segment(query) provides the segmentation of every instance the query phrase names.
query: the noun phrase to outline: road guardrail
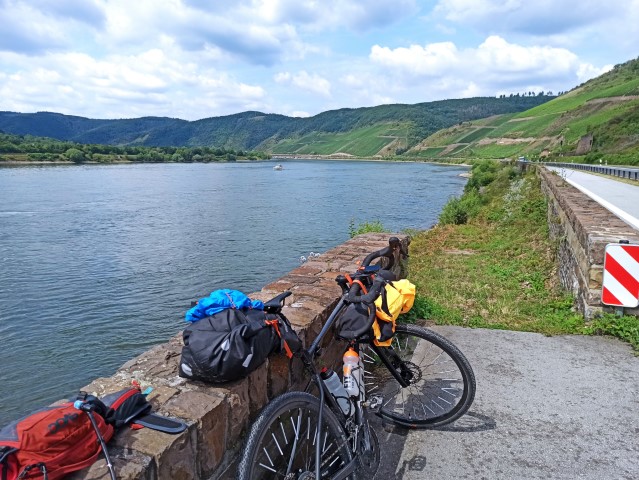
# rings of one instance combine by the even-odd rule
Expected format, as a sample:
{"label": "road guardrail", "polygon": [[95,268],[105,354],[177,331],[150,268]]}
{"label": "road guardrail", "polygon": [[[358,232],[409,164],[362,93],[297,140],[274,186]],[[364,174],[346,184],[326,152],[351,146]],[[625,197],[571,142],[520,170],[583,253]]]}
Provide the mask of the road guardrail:
{"label": "road guardrail", "polygon": [[580,164],[566,163],[544,162],[543,165],[587,171],[623,178],[634,181],[639,181],[639,168],[618,167],[603,165]]}

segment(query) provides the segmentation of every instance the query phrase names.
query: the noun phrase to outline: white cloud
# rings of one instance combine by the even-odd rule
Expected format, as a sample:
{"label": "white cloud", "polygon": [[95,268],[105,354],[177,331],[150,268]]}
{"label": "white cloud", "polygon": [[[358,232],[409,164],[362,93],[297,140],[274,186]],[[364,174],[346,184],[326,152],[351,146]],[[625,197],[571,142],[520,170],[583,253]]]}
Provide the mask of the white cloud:
{"label": "white cloud", "polygon": [[492,75],[510,74],[515,75],[520,74],[531,75],[535,77],[552,75],[556,76],[569,74],[575,71],[579,60],[575,54],[565,49],[545,46],[524,46],[510,43],[498,36],[490,36],[473,52],[469,52],[476,57],[476,65]]}
{"label": "white cloud", "polygon": [[[99,0],[29,0],[28,4],[39,9],[43,13],[57,17],[62,20],[73,19],[87,24],[93,26],[101,26],[105,19],[105,4]],[[13,1],[17,4],[28,2]]]}
{"label": "white cloud", "polygon": [[326,30],[347,29],[353,31],[367,31],[389,25],[416,11],[416,0],[334,0],[302,2],[295,0],[258,0],[226,3],[224,9],[209,2],[194,0],[135,0],[110,0],[106,12],[105,28],[100,37],[100,43],[119,51],[129,49],[133,45],[149,48],[156,45],[160,34],[170,36],[186,51],[197,51],[203,48],[216,48],[249,63],[268,66],[290,59],[300,59],[323,48],[302,41],[300,29],[309,29],[316,32]]}
{"label": "white cloud", "polygon": [[614,8],[602,8],[600,0],[538,0],[534,2],[529,2],[522,0],[439,0],[434,12],[453,22],[466,25],[470,25],[482,32],[494,32],[496,28],[503,32],[522,31],[530,34],[541,35],[549,35],[563,32],[601,20],[606,17],[614,15]]}
{"label": "white cloud", "polygon": [[411,45],[409,48],[401,47],[394,49],[374,45],[371,50],[370,59],[375,63],[389,67],[391,75],[394,68],[398,69],[405,72],[419,76],[436,76],[443,72],[455,67],[460,60],[459,54],[455,45],[451,42],[444,42],[442,43],[436,43],[423,46],[417,45]]}
{"label": "white cloud", "polygon": [[54,22],[50,22],[44,13],[22,2],[2,2],[0,6],[0,51],[7,51],[25,54],[35,54],[48,50],[59,49],[69,44],[69,40],[65,34],[65,30],[60,28]]}
{"label": "white cloud", "polygon": [[328,80],[316,74],[310,74],[303,70],[296,74],[292,74],[288,72],[281,72],[275,75],[274,79],[277,83],[291,85],[298,89],[303,90],[321,95],[327,98],[331,96],[331,85]]}
{"label": "white cloud", "polygon": [[580,64],[576,72],[579,82],[582,83],[586,81],[601,75],[613,69],[614,65],[606,65],[600,68],[598,68],[590,64]]}
{"label": "white cloud", "polygon": [[521,0],[337,0],[238,0],[234,2],[212,2],[203,0],[0,0],[0,110],[50,110],[99,118],[162,115],[193,119],[250,110],[299,115],[315,114],[333,108],[369,106],[385,103],[415,103],[446,98],[525,91],[534,88],[557,91],[568,89],[639,53],[639,0],[619,0],[603,10],[592,0],[541,0],[535,4]]}
{"label": "white cloud", "polygon": [[627,60],[636,56],[639,43],[639,0],[614,0],[605,4],[598,0],[538,0],[534,2],[527,2],[523,0],[439,0],[429,17],[456,29],[458,33],[469,29],[483,36],[496,35],[527,43],[535,43],[549,46],[564,47],[581,53],[592,60],[597,59],[600,63],[611,56]]}
{"label": "white cloud", "polygon": [[31,68],[28,60],[14,73],[0,78],[0,109],[18,111],[49,110],[72,114],[103,118],[113,118],[151,115],[172,116],[187,119],[195,119],[217,115],[230,114],[264,105],[265,91],[260,85],[250,85],[235,79],[227,74],[200,67],[194,62],[187,63],[178,61],[167,56],[161,50],[151,50],[132,56],[109,56],[102,60],[96,60],[83,53],[56,54],[40,60],[40,66]]}
{"label": "white cloud", "polygon": [[394,48],[373,46],[369,57],[372,63],[379,66],[379,75],[385,75],[394,85],[386,91],[401,95],[421,89],[424,101],[440,98],[455,98],[498,94],[503,92],[562,90],[571,88],[585,79],[595,76],[604,70],[580,61],[577,55],[566,49],[537,45],[527,46],[511,43],[498,36],[490,36],[477,47],[460,49],[450,42]]}
{"label": "white cloud", "polygon": [[361,32],[390,25],[409,15],[414,14],[418,9],[418,0],[326,0],[322,1],[276,0],[257,0],[259,15],[263,18],[275,25],[284,23],[294,23],[305,27],[319,30],[345,28]]}

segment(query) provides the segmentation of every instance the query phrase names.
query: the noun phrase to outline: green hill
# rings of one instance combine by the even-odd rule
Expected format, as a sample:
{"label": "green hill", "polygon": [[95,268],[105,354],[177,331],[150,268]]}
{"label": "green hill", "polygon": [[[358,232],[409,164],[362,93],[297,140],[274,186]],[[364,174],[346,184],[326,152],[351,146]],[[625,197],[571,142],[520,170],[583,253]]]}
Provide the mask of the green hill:
{"label": "green hill", "polygon": [[569,157],[574,161],[592,162],[600,160],[615,164],[639,165],[639,58],[617,66],[612,70],[550,101],[523,112],[497,116],[453,126],[433,134],[406,153],[411,156],[434,159],[506,158],[516,156],[524,156],[534,159],[555,159]]}
{"label": "green hill", "polygon": [[135,145],[164,147],[173,146],[228,148],[238,150],[259,150],[281,153],[311,153],[328,154],[340,152],[358,156],[370,156],[378,154],[401,153],[435,131],[456,124],[492,115],[520,112],[548,101],[552,96],[520,97],[506,98],[481,97],[468,99],[448,100],[410,105],[385,105],[367,108],[343,109],[325,112],[308,118],[297,118],[258,112],[245,112],[228,116],[208,118],[192,122],[164,117],[149,117],[115,120],[99,120],[48,112],[30,113],[0,112],[0,131],[16,135],[31,135],[81,143],[127,146]]}
{"label": "green hill", "polygon": [[[512,95],[500,98],[486,97],[440,101],[410,105],[401,104],[328,111],[305,119],[258,112],[247,112],[192,121],[161,117],[114,120],[99,120],[47,112],[27,114],[0,111],[0,132],[17,135],[31,135],[84,144],[100,144],[124,147],[197,148],[222,149],[223,155],[231,151],[260,151],[272,154],[369,157],[376,156],[426,159],[436,161],[467,161],[477,158],[510,158],[523,155],[533,159],[556,159],[570,157],[574,161],[597,162],[601,160],[616,164],[639,164],[639,58],[617,66],[609,72],[557,97],[542,95]],[[174,150],[162,150],[163,154],[173,154]],[[209,151],[204,155],[215,155]]]}

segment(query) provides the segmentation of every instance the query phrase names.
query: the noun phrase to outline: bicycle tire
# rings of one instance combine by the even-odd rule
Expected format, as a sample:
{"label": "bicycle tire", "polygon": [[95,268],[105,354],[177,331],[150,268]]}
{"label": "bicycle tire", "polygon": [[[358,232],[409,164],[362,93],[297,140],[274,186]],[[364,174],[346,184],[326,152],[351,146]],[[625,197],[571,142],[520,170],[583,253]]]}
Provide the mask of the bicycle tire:
{"label": "bicycle tire", "polygon": [[[261,413],[251,427],[241,452],[237,473],[236,480],[288,479],[315,478],[315,435],[320,402],[318,398],[307,393],[294,391],[284,394],[272,400]],[[322,478],[329,478],[353,458],[344,430],[333,413],[325,406],[323,414],[324,435],[322,461]]]}
{"label": "bicycle tire", "polygon": [[435,428],[451,423],[466,413],[474,400],[476,385],[474,373],[467,359],[457,347],[444,337],[431,330],[414,325],[397,324],[395,334],[391,347],[384,347],[391,357],[397,354],[394,363],[395,371],[401,376],[403,371],[405,379],[410,378],[408,386],[403,388],[387,367],[383,365],[370,346],[363,346],[367,397],[381,396],[381,405],[377,413],[380,417],[387,419],[400,426],[412,428]]}

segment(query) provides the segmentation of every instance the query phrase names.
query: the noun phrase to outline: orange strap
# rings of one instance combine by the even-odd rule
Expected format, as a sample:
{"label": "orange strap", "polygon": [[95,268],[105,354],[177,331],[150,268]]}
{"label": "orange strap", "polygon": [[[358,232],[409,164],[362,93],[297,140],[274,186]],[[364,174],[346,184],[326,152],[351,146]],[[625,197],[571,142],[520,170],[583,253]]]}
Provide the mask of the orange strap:
{"label": "orange strap", "polygon": [[349,274],[346,274],[345,277],[349,284],[350,285],[352,285],[354,283],[359,284],[363,292],[366,294],[368,293],[367,289],[364,285],[360,280],[353,280]]}
{"label": "orange strap", "polygon": [[[276,332],[278,336],[282,339],[281,333],[279,329],[279,322],[276,318],[272,320],[265,320],[265,324],[272,327]],[[288,358],[292,358],[293,354],[287,342],[283,338],[283,343],[286,354]]]}

